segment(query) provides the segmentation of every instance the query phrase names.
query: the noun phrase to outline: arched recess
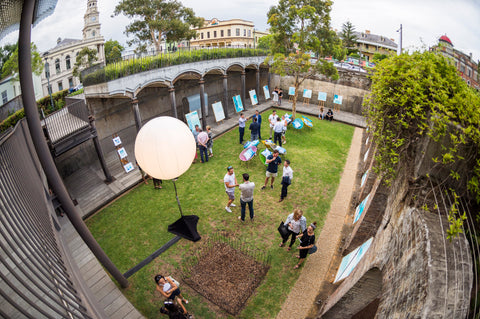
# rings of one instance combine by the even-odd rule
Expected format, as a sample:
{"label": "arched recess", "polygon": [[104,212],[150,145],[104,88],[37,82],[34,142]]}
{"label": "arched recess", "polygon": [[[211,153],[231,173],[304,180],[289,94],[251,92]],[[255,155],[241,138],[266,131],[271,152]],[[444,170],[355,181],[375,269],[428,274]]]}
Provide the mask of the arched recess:
{"label": "arched recess", "polygon": [[325,312],[323,314],[320,318],[327,319],[340,319],[353,318],[358,319],[365,318],[374,318],[378,309],[382,288],[382,274],[381,270],[375,267],[366,272],[341,298],[338,302]]}

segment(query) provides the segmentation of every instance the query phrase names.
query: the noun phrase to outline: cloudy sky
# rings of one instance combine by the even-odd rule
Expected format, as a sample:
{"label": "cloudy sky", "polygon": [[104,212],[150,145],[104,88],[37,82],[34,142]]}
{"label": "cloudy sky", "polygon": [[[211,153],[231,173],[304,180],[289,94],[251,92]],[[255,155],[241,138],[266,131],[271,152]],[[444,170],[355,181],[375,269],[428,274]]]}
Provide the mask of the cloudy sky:
{"label": "cloudy sky", "polygon": [[[343,23],[350,20],[358,31],[370,30],[373,34],[377,34],[392,38],[399,42],[398,26],[403,25],[403,47],[409,49],[428,47],[435,44],[441,35],[446,34],[451,40],[456,48],[466,53],[473,53],[473,57],[476,61],[480,59],[480,0],[334,0],[333,9],[331,15],[333,28],[340,30]],[[87,0],[58,0],[55,12],[41,22],[33,29],[32,38],[42,52],[55,46],[56,38],[82,38],[83,14],[85,13]],[[257,29],[264,30],[268,28],[266,14],[271,6],[277,4],[279,0],[180,0],[185,6],[193,8],[196,14],[207,19],[215,18],[222,20],[237,18],[253,21]],[[128,20],[123,16],[112,17],[113,9],[120,0],[98,0],[102,33],[106,40],[113,39],[125,44],[127,39],[123,32]],[[10,34],[0,44],[16,41],[18,34]]]}

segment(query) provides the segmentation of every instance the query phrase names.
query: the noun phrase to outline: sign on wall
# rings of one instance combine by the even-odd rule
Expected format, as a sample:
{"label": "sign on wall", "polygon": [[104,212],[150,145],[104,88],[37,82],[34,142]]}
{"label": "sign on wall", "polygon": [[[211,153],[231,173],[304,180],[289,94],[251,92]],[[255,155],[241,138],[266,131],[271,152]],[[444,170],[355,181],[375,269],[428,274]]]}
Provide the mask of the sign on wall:
{"label": "sign on wall", "polygon": [[295,87],[289,87],[289,89],[288,94],[292,96],[295,95]]}
{"label": "sign on wall", "polygon": [[341,106],[343,98],[341,95],[336,95],[335,93],[333,101],[334,104],[340,104]]}
{"label": "sign on wall", "polygon": [[266,85],[262,87],[264,88],[263,89],[265,97],[266,100],[270,99],[270,95],[268,86]]}
{"label": "sign on wall", "polygon": [[192,112],[185,114],[186,120],[190,130],[193,132],[195,129],[195,125],[201,126],[197,111],[193,111],[195,112]]}
{"label": "sign on wall", "polygon": [[303,92],[303,98],[306,98],[311,99],[312,95],[312,90],[308,89],[304,89]]}
{"label": "sign on wall", "polygon": [[254,90],[250,90],[249,93],[252,105],[257,105],[258,103],[257,94],[256,96],[256,91]]}
{"label": "sign on wall", "polygon": [[321,101],[326,101],[327,99],[327,93],[325,92],[319,92],[318,95],[318,100]]}
{"label": "sign on wall", "polygon": [[372,237],[360,246],[346,256],[342,258],[342,261],[336,275],[334,282],[335,283],[346,278],[355,268],[359,263],[368,250],[374,238]]}
{"label": "sign on wall", "polygon": [[354,221],[352,222],[356,223],[360,218],[364,212],[365,208],[366,205],[369,199],[370,195],[369,193],[362,202],[357,206],[354,217]]}

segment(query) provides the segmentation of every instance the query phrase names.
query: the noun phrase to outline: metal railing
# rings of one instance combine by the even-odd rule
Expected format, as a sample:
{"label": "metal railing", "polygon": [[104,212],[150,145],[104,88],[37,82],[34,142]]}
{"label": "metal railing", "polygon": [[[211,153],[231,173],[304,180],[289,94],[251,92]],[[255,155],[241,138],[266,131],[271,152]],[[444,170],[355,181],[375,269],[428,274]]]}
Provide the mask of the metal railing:
{"label": "metal railing", "polygon": [[243,48],[228,48],[202,48],[204,49],[190,48],[181,50],[171,53],[153,51],[145,55],[141,55],[126,56],[124,60],[109,64],[102,69],[90,72],[84,69],[82,82],[84,86],[89,86],[99,84],[134,74],[160,68],[176,65],[201,61],[240,57],[267,56],[266,50]]}
{"label": "metal railing", "polygon": [[28,130],[26,123],[23,119],[14,130],[0,139],[0,305],[0,317],[7,318],[25,317],[30,318],[91,318],[83,305],[73,281],[63,253],[58,244],[58,233],[53,220],[54,211],[49,198],[45,180],[31,143],[30,137],[25,134]]}
{"label": "metal railing", "polygon": [[66,139],[78,132],[89,127],[89,111],[84,101],[80,100],[62,109],[48,115],[44,120],[45,127],[47,131],[48,137],[53,145]]}

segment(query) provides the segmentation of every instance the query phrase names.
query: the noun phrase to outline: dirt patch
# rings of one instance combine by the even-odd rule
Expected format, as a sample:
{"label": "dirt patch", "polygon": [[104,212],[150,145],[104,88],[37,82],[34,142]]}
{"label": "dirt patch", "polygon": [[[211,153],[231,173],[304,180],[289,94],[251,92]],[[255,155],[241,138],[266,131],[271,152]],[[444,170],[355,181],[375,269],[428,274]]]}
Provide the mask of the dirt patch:
{"label": "dirt patch", "polygon": [[238,314],[246,303],[249,298],[263,279],[268,271],[269,266],[256,260],[248,254],[238,249],[235,249],[226,243],[216,242],[202,251],[197,258],[197,262],[191,266],[188,270],[189,275],[185,274],[184,281],[192,288],[207,299],[232,315]]}

